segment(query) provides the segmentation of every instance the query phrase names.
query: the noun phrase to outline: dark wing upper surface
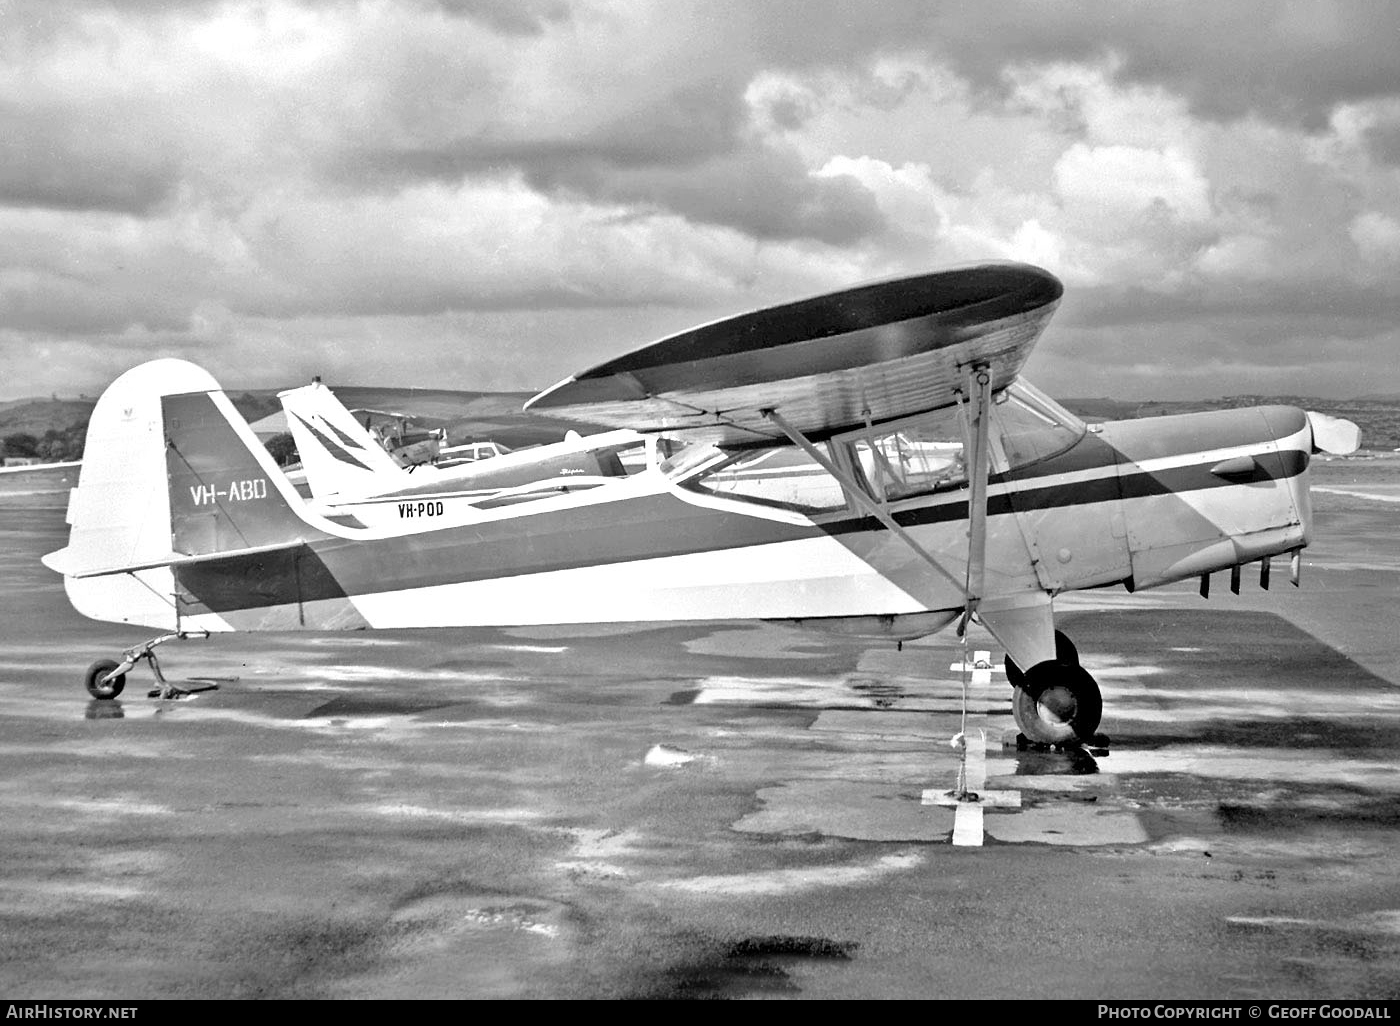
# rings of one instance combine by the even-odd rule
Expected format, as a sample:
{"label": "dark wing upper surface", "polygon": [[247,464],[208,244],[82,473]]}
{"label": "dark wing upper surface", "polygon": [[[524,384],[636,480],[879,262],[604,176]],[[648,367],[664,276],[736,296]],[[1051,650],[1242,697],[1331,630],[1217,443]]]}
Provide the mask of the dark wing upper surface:
{"label": "dark wing upper surface", "polygon": [[1059,301],[1064,287],[1051,273],[1024,263],[989,263],[885,280],[722,319],[661,340],[569,378],[528,401],[527,411],[726,444],[749,444],[781,436],[761,415],[764,409],[775,409],[806,435],[821,437],[871,421],[880,422],[951,404],[971,365],[986,364],[992,371],[994,391],[1013,382]]}

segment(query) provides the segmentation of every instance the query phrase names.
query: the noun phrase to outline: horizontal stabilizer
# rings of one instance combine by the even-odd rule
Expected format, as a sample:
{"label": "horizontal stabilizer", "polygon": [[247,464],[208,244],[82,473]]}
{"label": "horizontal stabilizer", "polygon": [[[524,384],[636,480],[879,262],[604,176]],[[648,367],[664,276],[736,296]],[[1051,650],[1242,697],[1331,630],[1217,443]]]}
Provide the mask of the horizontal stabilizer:
{"label": "horizontal stabilizer", "polygon": [[115,566],[87,567],[74,563],[68,556],[69,549],[58,550],[40,557],[45,566],[67,577],[81,579],[131,573],[163,567],[177,568],[215,561],[298,548],[305,543],[298,539],[290,542],[264,545],[233,550],[193,555],[173,553],[138,563]]}

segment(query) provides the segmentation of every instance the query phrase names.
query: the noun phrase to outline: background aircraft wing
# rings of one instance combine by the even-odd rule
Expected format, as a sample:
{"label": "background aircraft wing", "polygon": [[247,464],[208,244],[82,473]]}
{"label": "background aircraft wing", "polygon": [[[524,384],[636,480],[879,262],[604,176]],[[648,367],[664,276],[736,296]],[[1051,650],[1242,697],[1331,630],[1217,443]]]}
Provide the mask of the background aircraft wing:
{"label": "background aircraft wing", "polygon": [[1016,263],[990,263],[880,281],[719,320],[658,341],[563,381],[526,402],[525,411],[733,446],[785,440],[760,412],[772,408],[809,438],[820,438],[870,421],[879,422],[951,405],[970,365],[983,362],[991,367],[993,392],[1013,382],[1064,293],[1059,279],[1040,268]]}
{"label": "background aircraft wing", "polygon": [[413,414],[394,411],[356,407],[347,411],[353,416],[360,416],[367,415],[395,420],[410,420],[415,419]]}

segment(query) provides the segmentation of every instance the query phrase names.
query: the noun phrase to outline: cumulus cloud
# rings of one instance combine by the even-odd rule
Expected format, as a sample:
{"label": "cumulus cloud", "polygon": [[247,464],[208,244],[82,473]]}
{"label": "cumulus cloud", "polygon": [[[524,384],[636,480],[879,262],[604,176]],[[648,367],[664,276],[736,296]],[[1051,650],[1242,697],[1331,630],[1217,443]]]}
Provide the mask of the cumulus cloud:
{"label": "cumulus cloud", "polygon": [[[1363,2],[1126,5],[1119,3],[956,5],[900,0],[858,7],[829,0],[666,2],[451,0],[222,0],[206,3],[16,0],[0,16],[0,126],[10,143],[0,169],[0,335],[13,392],[91,389],[141,357],[185,353],[234,374],[323,373],[335,362],[408,384],[459,375],[463,387],[533,387],[697,321],[872,278],[980,259],[1029,259],[1061,275],[1070,291],[1032,366],[1055,391],[1092,381],[1145,395],[1171,381],[1218,389],[1294,374],[1347,391],[1340,371],[1392,337],[1400,243],[1400,74],[1391,54],[1400,8]],[[1307,362],[1323,349],[1345,355],[1310,377]]]}
{"label": "cumulus cloud", "polygon": [[1126,146],[1106,146],[1092,147],[1078,142],[1066,150],[1054,169],[1054,188],[1065,204],[1079,204],[1120,225],[1125,221],[1158,213],[1184,221],[1199,222],[1207,220],[1211,214],[1208,185],[1193,162],[1180,153]]}
{"label": "cumulus cloud", "polygon": [[1394,262],[1400,258],[1400,220],[1393,216],[1375,211],[1365,211],[1352,220],[1349,232],[1363,259],[1369,262]]}

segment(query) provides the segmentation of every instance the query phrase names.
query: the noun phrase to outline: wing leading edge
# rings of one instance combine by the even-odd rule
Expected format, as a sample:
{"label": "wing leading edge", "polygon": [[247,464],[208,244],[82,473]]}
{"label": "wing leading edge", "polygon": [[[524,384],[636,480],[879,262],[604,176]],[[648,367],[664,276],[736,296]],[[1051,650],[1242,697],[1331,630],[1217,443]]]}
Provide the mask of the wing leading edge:
{"label": "wing leading edge", "polygon": [[988,263],[880,281],[719,320],[669,337],[571,377],[534,397],[525,406],[528,411],[725,445],[741,445],[783,440],[762,411],[776,408],[796,430],[817,439],[871,422],[881,422],[953,404],[971,366],[987,365],[995,392],[1013,382],[1062,297],[1063,284],[1046,270],[1020,263]]}

